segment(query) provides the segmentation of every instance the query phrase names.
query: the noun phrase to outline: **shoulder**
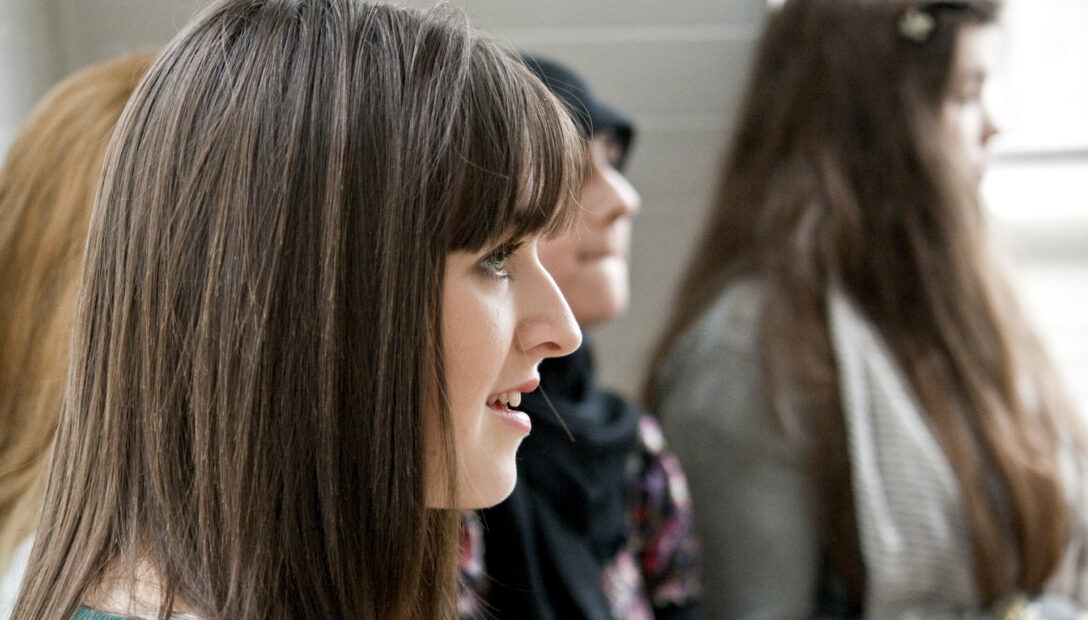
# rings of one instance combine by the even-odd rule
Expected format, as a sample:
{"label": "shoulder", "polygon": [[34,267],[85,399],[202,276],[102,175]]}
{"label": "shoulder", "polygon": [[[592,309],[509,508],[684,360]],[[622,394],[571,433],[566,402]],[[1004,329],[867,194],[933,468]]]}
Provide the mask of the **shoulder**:
{"label": "shoulder", "polygon": [[717,349],[726,348],[738,352],[753,352],[757,345],[757,334],[760,317],[765,301],[765,285],[758,279],[743,279],[728,285],[702,313],[677,339],[667,356],[663,367],[667,369],[671,365],[682,364],[684,360],[703,356]]}
{"label": "shoulder", "polygon": [[741,280],[727,286],[710,306],[686,329],[680,334],[665,355],[653,378],[660,394],[677,389],[690,393],[694,389],[698,392],[709,390],[714,393],[720,387],[719,380],[739,376],[745,382],[749,381],[748,373],[758,359],[759,342],[758,337],[760,317],[765,298],[764,287],[758,280]]}
{"label": "shoulder", "polygon": [[727,286],[714,301],[676,340],[655,372],[655,411],[664,421],[666,435],[674,442],[681,441],[685,443],[681,451],[687,453],[699,446],[711,452],[719,451],[723,433],[747,438],[753,435],[776,434],[761,376],[759,328],[765,300],[765,286],[759,280],[741,280]]}
{"label": "shoulder", "polygon": [[17,546],[10,558],[8,566],[0,582],[0,618],[6,618],[11,614],[23,579],[33,542],[33,537],[29,537]]}

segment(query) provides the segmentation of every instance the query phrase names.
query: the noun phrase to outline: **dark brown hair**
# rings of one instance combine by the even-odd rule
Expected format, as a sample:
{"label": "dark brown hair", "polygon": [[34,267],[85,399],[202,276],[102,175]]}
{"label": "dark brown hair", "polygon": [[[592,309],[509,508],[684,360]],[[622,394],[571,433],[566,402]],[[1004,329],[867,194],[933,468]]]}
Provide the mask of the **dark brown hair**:
{"label": "dark brown hair", "polygon": [[178,608],[206,618],[436,618],[454,615],[458,513],[424,508],[424,421],[437,415],[452,494],[457,490],[441,348],[442,275],[448,251],[475,248],[555,227],[581,183],[581,147],[567,114],[518,61],[471,32],[461,14],[447,9],[424,12],[346,0],[226,0],[207,9],[165,49],[135,93],[111,146],[92,223],[73,345],[72,365],[38,537],[15,618],[69,618],[78,604],[116,583],[135,587],[147,574],[160,591],[151,603],[163,618]]}
{"label": "dark brown hair", "polygon": [[45,484],[49,450],[57,423],[67,366],[71,324],[90,214],[109,139],[129,96],[153,59],[141,54],[109,61],[77,72],[53,88],[31,112],[0,169],[0,399],[0,570],[6,567],[15,548],[33,533]]}
{"label": "dark brown hair", "polygon": [[[950,86],[957,36],[964,27],[993,22],[998,6],[991,0],[928,3],[911,0],[792,0],[768,20],[705,234],[681,287],[677,308],[656,352],[656,366],[679,336],[733,280],[754,276],[765,282],[767,295],[759,333],[763,375],[773,403],[801,411],[817,494],[821,535],[837,571],[851,583],[853,601],[861,602],[865,579],[856,535],[841,404],[827,321],[827,293],[834,285],[856,301],[874,323],[896,356],[959,480],[969,521],[980,599],[988,604],[1015,590],[1037,592],[1056,567],[1067,538],[1069,516],[1055,454],[1059,433],[1076,427],[1069,403],[1061,398],[1054,375],[989,252],[977,191],[953,175],[936,138],[940,106]],[[918,10],[933,18],[926,36],[906,36],[900,27],[905,15]],[[980,480],[983,467],[994,471],[1004,490],[1003,499],[989,496]],[[1013,514],[1010,528],[1001,524],[1003,502]],[[653,383],[648,381],[646,399],[653,401]]]}

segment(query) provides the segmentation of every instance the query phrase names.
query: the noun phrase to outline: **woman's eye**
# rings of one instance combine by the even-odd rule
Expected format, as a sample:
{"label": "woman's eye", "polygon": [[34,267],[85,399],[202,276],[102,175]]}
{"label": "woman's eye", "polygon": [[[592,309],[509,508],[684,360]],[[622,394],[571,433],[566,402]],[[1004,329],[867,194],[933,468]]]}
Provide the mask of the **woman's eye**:
{"label": "woman's eye", "polygon": [[481,265],[486,271],[495,275],[499,275],[503,276],[507,275],[505,269],[510,253],[504,250],[493,252],[486,257],[481,261]]}
{"label": "woman's eye", "polygon": [[482,270],[489,275],[502,278],[508,277],[507,264],[509,260],[521,244],[519,243],[502,244],[493,250],[481,260],[479,264]]}

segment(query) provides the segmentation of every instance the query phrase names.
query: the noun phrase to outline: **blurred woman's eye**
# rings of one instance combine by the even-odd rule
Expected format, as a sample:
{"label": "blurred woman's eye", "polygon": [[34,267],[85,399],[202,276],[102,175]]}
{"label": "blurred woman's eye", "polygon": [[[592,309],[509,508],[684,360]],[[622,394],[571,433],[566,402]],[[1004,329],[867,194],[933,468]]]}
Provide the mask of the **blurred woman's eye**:
{"label": "blurred woman's eye", "polygon": [[619,171],[622,167],[625,151],[623,143],[618,134],[613,130],[604,130],[596,134],[593,139],[592,154],[593,159],[600,163],[605,163]]}
{"label": "blurred woman's eye", "polygon": [[607,155],[607,159],[609,163],[614,169],[618,170],[622,169],[624,150],[622,146],[618,141],[608,143]]}
{"label": "blurred woman's eye", "polygon": [[507,264],[512,255],[521,247],[522,242],[510,242],[502,244],[491,251],[480,261],[479,265],[482,271],[488,275],[498,278],[506,278],[510,276],[507,270]]}
{"label": "blurred woman's eye", "polygon": [[963,89],[956,92],[953,96],[954,100],[960,103],[972,103],[981,100],[981,90],[976,88],[969,89]]}
{"label": "blurred woman's eye", "polygon": [[950,93],[950,98],[957,103],[973,103],[981,100],[986,83],[985,76],[972,76],[967,78],[955,81]]}

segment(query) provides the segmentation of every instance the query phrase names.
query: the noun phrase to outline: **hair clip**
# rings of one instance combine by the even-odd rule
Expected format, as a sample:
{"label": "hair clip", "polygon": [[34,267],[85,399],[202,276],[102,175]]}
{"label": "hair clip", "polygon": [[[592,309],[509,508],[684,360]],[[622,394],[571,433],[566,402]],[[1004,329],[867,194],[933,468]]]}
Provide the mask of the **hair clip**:
{"label": "hair clip", "polygon": [[897,29],[900,35],[910,40],[920,44],[926,42],[933,31],[936,25],[935,19],[930,13],[913,8],[909,8],[899,20]]}

